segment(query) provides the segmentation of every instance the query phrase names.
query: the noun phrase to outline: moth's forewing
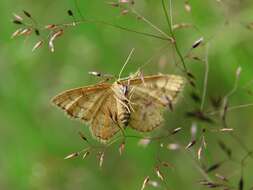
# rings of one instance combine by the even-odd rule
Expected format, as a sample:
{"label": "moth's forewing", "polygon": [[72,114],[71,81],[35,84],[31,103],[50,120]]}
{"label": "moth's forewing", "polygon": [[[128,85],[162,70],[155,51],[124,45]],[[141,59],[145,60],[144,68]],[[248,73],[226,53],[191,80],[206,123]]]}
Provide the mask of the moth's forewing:
{"label": "moth's forewing", "polygon": [[104,142],[112,138],[120,129],[117,122],[117,115],[118,115],[117,111],[116,100],[113,94],[113,91],[110,91],[110,92],[106,94],[104,98],[101,102],[99,107],[97,109],[90,123],[90,129],[94,137]]}
{"label": "moth's forewing", "polygon": [[73,89],[66,91],[63,92],[56,96],[51,100],[53,104],[54,104],[66,112],[70,117],[80,119],[86,121],[88,121],[92,119],[92,114],[91,114],[96,108],[98,104],[97,103],[98,100],[101,99],[107,90],[110,89],[110,84],[105,83],[103,84],[95,85]]}
{"label": "moth's forewing", "polygon": [[115,118],[117,118],[116,100],[115,100],[113,92],[111,89],[111,84],[103,83],[101,84],[73,89],[64,92],[56,96],[52,100],[52,102],[63,110],[72,118],[76,118],[80,120],[85,122],[90,125],[90,130],[93,136],[102,142],[105,142],[111,138],[114,134],[118,132],[119,128],[115,122]]}

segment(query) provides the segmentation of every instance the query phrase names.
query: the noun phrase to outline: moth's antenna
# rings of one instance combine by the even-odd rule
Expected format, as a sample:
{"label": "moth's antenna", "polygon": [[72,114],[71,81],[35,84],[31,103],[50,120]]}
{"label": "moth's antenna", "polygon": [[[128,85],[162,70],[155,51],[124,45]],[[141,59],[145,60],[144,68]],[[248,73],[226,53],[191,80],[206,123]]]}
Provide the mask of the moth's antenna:
{"label": "moth's antenna", "polygon": [[129,54],[121,70],[119,74],[118,80],[119,80],[123,71],[125,67],[128,63],[130,59],[131,58],[133,53],[135,49],[134,47]]}

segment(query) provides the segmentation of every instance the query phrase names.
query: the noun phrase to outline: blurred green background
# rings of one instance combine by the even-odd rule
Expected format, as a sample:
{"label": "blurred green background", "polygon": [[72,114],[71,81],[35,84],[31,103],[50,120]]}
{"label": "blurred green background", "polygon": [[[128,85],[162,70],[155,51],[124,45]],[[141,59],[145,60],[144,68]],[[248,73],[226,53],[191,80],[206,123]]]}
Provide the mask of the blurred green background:
{"label": "blurred green background", "polygon": [[[141,189],[142,182],[147,175],[160,184],[156,189],[165,189],[166,185],[156,177],[154,170],[158,155],[162,161],[167,161],[174,165],[174,169],[162,169],[168,189],[205,189],[198,182],[203,176],[196,166],[204,164],[208,166],[226,159],[226,156],[217,145],[217,140],[222,139],[231,149],[235,161],[229,161],[220,167],[217,172],[231,177],[229,183],[237,188],[240,175],[240,167],[238,163],[247,152],[230,135],[217,133],[206,133],[208,147],[201,161],[197,161],[196,154],[198,146],[193,147],[191,151],[171,151],[166,148],[166,144],[178,141],[186,146],[191,138],[190,129],[192,121],[185,116],[185,112],[200,107],[188,97],[192,89],[189,85],[185,91],[182,99],[174,112],[166,114],[167,122],[164,129],[158,130],[157,134],[167,129],[182,127],[184,131],[171,139],[165,139],[162,149],[159,142],[154,142],[145,148],[137,146],[138,139],[128,139],[123,155],[119,156],[117,144],[109,148],[105,155],[103,167],[100,169],[96,155],[91,155],[84,159],[78,158],[71,160],[63,160],[65,156],[72,152],[77,151],[87,146],[78,136],[77,132],[81,131],[90,139],[88,127],[81,123],[68,118],[60,111],[51,105],[50,100],[56,94],[64,90],[94,83],[98,81],[95,77],[88,75],[88,71],[98,71],[117,75],[131,49],[135,48],[134,55],[124,72],[125,76],[135,71],[153,56],[152,60],[144,68],[144,74],[155,74],[159,72],[181,74],[175,66],[175,62],[180,63],[177,55],[172,47],[163,48],[168,42],[136,34],[101,24],[88,23],[79,25],[65,30],[63,36],[55,41],[55,54],[49,51],[46,44],[34,52],[30,51],[39,38],[34,35],[27,37],[18,37],[11,40],[11,34],[19,27],[11,22],[14,13],[23,15],[22,10],[29,11],[35,20],[42,25],[73,22],[67,14],[67,10],[73,10],[75,17],[79,18],[74,1],[62,1],[0,0],[0,7],[1,26],[0,31],[0,135],[0,189],[78,189],[116,189]],[[194,42],[202,36],[209,44],[209,77],[205,108],[210,111],[209,97],[225,96],[234,86],[236,68],[240,66],[242,70],[237,91],[229,99],[229,106],[251,103],[253,99],[251,94],[253,69],[253,31],[245,26],[253,20],[253,2],[249,0],[223,0],[189,1],[191,8],[191,12],[185,11],[184,0],[173,1],[173,23],[193,23],[197,28],[182,29],[175,32],[179,47],[183,55],[187,53]],[[127,27],[134,30],[158,34],[155,30],[132,14],[122,15],[119,9],[108,6],[107,1],[95,0],[77,1],[81,11],[85,18],[103,21]],[[234,133],[250,150],[253,145],[253,118],[253,107],[248,107],[228,112],[227,117],[228,126],[235,129]],[[168,34],[168,28],[160,0],[137,0],[133,8]],[[186,59],[186,64],[196,78],[197,93],[202,94],[204,73],[204,64],[196,60]],[[252,180],[253,160],[247,160],[244,172],[245,189],[249,189],[253,185]],[[201,47],[191,52],[196,56],[204,58],[205,54],[205,47]],[[214,127],[208,124],[197,123],[198,127]],[[214,173],[210,173],[210,177],[215,180]],[[150,185],[147,189],[154,189]]]}

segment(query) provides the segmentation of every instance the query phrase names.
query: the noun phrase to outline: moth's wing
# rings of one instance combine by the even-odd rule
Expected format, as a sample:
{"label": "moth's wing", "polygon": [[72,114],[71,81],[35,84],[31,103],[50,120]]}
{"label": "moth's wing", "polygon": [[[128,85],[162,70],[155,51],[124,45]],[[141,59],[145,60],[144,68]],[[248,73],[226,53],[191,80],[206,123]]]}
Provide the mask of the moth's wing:
{"label": "moth's wing", "polygon": [[99,102],[104,97],[108,90],[110,90],[110,84],[103,83],[99,85],[98,85],[83,87],[70,90],[64,92],[52,98],[52,103],[54,104],[66,112],[69,117],[79,119],[82,121],[89,122],[91,119],[93,115],[94,111],[97,107]]}
{"label": "moth's wing", "polygon": [[91,121],[91,126],[90,130],[94,137],[95,137],[102,142],[105,142],[111,139],[120,129],[120,127],[118,123],[117,115],[117,111],[116,100],[114,96],[114,92],[112,91],[111,90],[101,102],[101,106],[99,106],[95,112],[93,119]]}
{"label": "moth's wing", "polygon": [[134,97],[131,101],[133,102],[132,106],[134,110],[131,114],[129,125],[132,128],[142,132],[147,132],[151,131],[155,128],[161,126],[164,120],[163,117],[162,111],[163,107],[159,104],[153,100],[152,100],[144,94],[139,94],[135,93]]}
{"label": "moth's wing", "polygon": [[109,140],[119,129],[115,121],[117,121],[117,112],[116,101],[113,96],[113,92],[110,87],[112,85],[103,83],[99,85],[91,86],[69,90],[62,93],[53,98],[52,101],[53,103],[62,109],[72,118],[80,119],[82,121],[86,122],[90,125],[90,129],[94,137],[98,138],[99,140],[104,141]]}
{"label": "moth's wing", "polygon": [[147,132],[152,130],[157,127],[161,126],[163,122],[163,111],[167,108],[172,109],[174,104],[175,104],[179,93],[182,91],[184,84],[184,80],[181,76],[171,75],[165,75],[159,74],[161,75],[148,76],[141,79],[132,79],[129,83],[132,90],[132,94],[130,100],[132,106],[134,111],[131,114],[129,125],[133,128],[139,131]]}

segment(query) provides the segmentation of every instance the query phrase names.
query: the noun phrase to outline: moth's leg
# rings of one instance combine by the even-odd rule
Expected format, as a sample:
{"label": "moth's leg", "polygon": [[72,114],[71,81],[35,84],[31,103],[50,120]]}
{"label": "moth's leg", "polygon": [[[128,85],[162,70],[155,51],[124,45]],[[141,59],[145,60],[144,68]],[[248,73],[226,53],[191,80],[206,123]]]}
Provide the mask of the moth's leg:
{"label": "moth's leg", "polygon": [[138,70],[136,73],[136,78],[140,78],[144,86],[146,85],[144,80],[144,76],[142,71],[139,69]]}
{"label": "moth's leg", "polygon": [[[117,101],[121,102],[119,103],[121,104],[126,108],[129,113],[131,113],[131,111],[127,104],[125,103],[121,100],[115,96],[116,100],[117,98]],[[127,99],[126,98],[126,100],[127,100]]]}
{"label": "moth's leg", "polygon": [[130,74],[129,79],[133,79],[138,78],[141,72],[139,68],[135,73]]}
{"label": "moth's leg", "polygon": [[104,78],[106,79],[102,79],[102,80],[97,83],[100,84],[110,81],[109,80],[111,79],[107,78]]}
{"label": "moth's leg", "polygon": [[122,97],[124,101],[125,100],[129,105],[129,106],[124,102],[116,97],[115,97],[128,111],[130,114],[132,109],[132,111],[134,111],[133,107],[130,105],[133,104],[130,100],[130,99],[126,97]]}
{"label": "moth's leg", "polygon": [[146,85],[144,80],[144,76],[142,71],[139,69],[133,74],[131,74],[129,78],[130,80],[140,78],[144,86]]}
{"label": "moth's leg", "polygon": [[[137,75],[135,76],[136,78],[139,77],[140,78],[145,88],[146,84],[144,80],[143,72],[139,69],[138,70],[134,75]],[[134,91],[136,87],[133,87],[130,91],[129,95],[130,93],[129,100],[129,104],[130,106],[133,110],[134,112],[134,110],[131,105],[132,104],[136,104],[132,102],[131,103],[131,99],[134,93]]]}
{"label": "moth's leg", "polygon": [[128,102],[129,108],[132,112],[134,112],[134,108],[131,106],[135,104],[136,103],[131,102],[131,98],[133,94],[134,88],[136,87],[134,87],[130,90],[129,94],[130,94],[129,98],[124,97],[126,98],[124,99]]}
{"label": "moth's leg", "polygon": [[125,129],[121,126],[120,125],[118,122],[117,125],[121,132],[123,136],[125,142],[126,135],[125,134]]}
{"label": "moth's leg", "polygon": [[118,127],[122,134],[124,139],[125,139],[125,135],[126,137],[125,133],[124,128],[120,126],[119,122],[118,121],[118,115],[117,117],[118,114],[116,112],[112,113],[109,107],[107,107],[107,111],[114,124]]}
{"label": "moth's leg", "polygon": [[133,87],[130,91],[129,95],[130,93],[129,100],[130,102],[133,95],[133,93],[136,87]]}
{"label": "moth's leg", "polygon": [[[136,88],[134,87],[130,89],[130,92],[127,92],[127,95],[123,97],[125,101],[129,103],[130,108],[133,110],[132,106],[131,108],[131,103],[130,98],[126,97],[130,94],[130,97],[133,91],[133,88]],[[128,79],[127,89],[129,89],[130,85],[130,81],[132,80]]]}

